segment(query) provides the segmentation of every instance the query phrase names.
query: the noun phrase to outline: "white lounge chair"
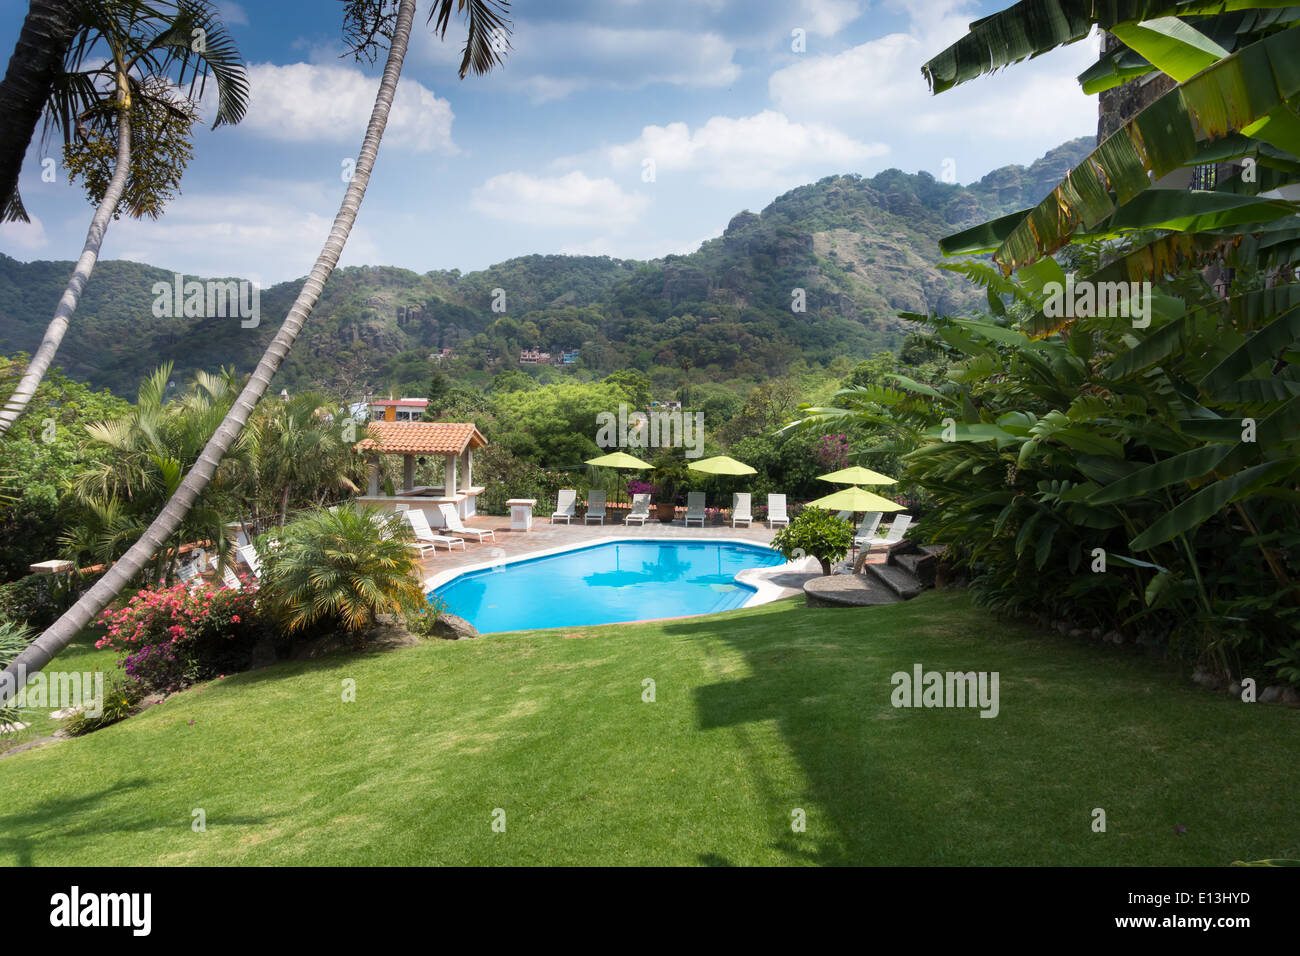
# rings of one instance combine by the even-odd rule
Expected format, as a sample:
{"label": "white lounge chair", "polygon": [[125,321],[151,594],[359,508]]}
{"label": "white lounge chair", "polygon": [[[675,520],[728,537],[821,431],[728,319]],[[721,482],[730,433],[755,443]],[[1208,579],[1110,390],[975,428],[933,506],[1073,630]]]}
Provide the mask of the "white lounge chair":
{"label": "white lounge chair", "polygon": [[903,514],[895,517],[890,526],[886,537],[872,540],[868,548],[883,547],[888,547],[901,541],[912,519],[910,515]]}
{"label": "white lounge chair", "polygon": [[473,535],[476,541],[481,543],[485,537],[495,541],[494,531],[490,530],[483,531],[466,527],[463,523],[454,505],[449,503],[439,504],[439,510],[443,517],[445,527],[458,535]]}
{"label": "white lounge chair", "polygon": [[562,489],[558,491],[556,511],[551,515],[551,522],[555,523],[557,519],[563,519],[566,523],[571,523],[571,519],[575,516],[576,494],[576,489]]}
{"label": "white lounge chair", "polygon": [[421,547],[421,553],[424,554],[424,549],[435,550],[435,545],[440,544],[446,546],[449,551],[453,549],[455,543],[460,543],[462,550],[466,550],[466,543],[463,538],[435,534],[431,528],[422,510],[407,510],[402,513],[407,523],[411,528],[417,538],[414,544]]}
{"label": "white lounge chair", "polygon": [[836,515],[837,518],[842,521],[851,522],[853,517],[853,513],[849,511],[839,511]]}
{"label": "white lounge chair", "polygon": [[737,493],[733,495],[732,522],[733,529],[738,522],[744,522],[747,528],[752,525],[752,506],[750,493]]}
{"label": "white lounge chair", "polygon": [[221,575],[222,580],[226,587],[232,590],[242,590],[242,583],[229,566],[222,567]]}
{"label": "white lounge chair", "polygon": [[789,523],[786,495],[782,494],[768,494],[768,519],[769,528],[773,528],[778,524],[788,527]]}
{"label": "white lounge chair", "polygon": [[260,577],[260,561],[257,553],[254,547],[250,544],[237,546],[237,551],[255,577]]}
{"label": "white lounge chair", "polygon": [[594,519],[602,526],[606,515],[606,499],[607,493],[603,490],[591,490],[588,495],[586,512],[584,518],[584,525]]}
{"label": "white lounge chair", "polygon": [[860,547],[869,546],[873,542],[882,518],[882,512],[869,512],[864,514],[863,520],[856,531],[854,539],[854,547]]}
{"label": "white lounge chair", "polygon": [[624,519],[626,525],[637,521],[643,528],[645,521],[650,517],[650,493],[634,495],[630,512]]}
{"label": "white lounge chair", "polygon": [[702,492],[688,492],[687,501],[687,508],[685,518],[685,526],[689,527],[692,521],[698,521],[702,529],[704,525],[706,516],[706,494]]}

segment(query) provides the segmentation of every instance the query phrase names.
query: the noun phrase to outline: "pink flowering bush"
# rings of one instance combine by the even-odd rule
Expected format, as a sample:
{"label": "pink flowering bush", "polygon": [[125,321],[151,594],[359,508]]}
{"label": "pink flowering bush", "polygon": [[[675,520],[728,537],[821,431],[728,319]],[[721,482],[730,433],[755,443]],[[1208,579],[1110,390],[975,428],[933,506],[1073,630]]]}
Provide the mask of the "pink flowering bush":
{"label": "pink flowering bush", "polygon": [[150,690],[168,691],[248,667],[253,647],[266,632],[255,589],[250,582],[243,590],[205,587],[192,589],[182,582],[169,588],[145,589],[138,592],[121,607],[104,611],[100,622],[106,631],[95,647],[110,648],[124,655],[120,662],[129,675]]}

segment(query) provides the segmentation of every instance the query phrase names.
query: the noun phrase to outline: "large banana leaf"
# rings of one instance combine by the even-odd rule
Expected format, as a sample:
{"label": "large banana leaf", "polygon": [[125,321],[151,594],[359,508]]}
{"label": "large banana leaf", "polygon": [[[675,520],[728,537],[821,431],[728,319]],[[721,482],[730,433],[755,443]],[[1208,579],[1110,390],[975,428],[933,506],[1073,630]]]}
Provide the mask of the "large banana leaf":
{"label": "large banana leaf", "polygon": [[1293,0],[1022,0],[1009,8],[972,23],[968,34],[922,66],[922,71],[935,94],[982,75],[1088,37],[1094,25],[1109,30],[1122,23],[1134,23],[1159,17],[1221,14],[1226,12],[1286,8]]}
{"label": "large banana leaf", "polygon": [[1281,351],[1300,340],[1300,304],[1295,304],[1297,286],[1293,285],[1264,290],[1264,294],[1278,293],[1277,298],[1268,297],[1269,302],[1276,302],[1276,308],[1265,314],[1273,315],[1280,311],[1280,315],[1232,352],[1199,383],[1200,389],[1211,392],[1248,375],[1252,369],[1266,361],[1274,360]]}
{"label": "large banana leaf", "polygon": [[1101,489],[1089,498],[1090,503],[1097,505],[1110,504],[1133,498],[1137,498],[1168,486],[1187,483],[1203,477],[1215,468],[1231,452],[1231,447],[1226,445],[1211,445],[1201,447],[1159,462],[1132,474]]}
{"label": "large banana leaf", "polygon": [[1186,22],[1175,17],[1159,17],[1135,23],[1116,24],[1110,31],[1126,46],[1142,55],[1147,61],[1178,82],[1184,82],[1229,54],[1228,50]]}
{"label": "large banana leaf", "polygon": [[1300,93],[1300,27],[1293,27],[1252,44],[1214,64],[1153,102],[1107,139],[1012,230],[994,254],[1005,273],[1060,249],[1078,230],[1092,229],[1148,188],[1151,182],[1188,163],[1199,151],[1198,137],[1215,138],[1256,124],[1276,111],[1287,112],[1286,100]]}
{"label": "large banana leaf", "polygon": [[1246,497],[1262,486],[1278,481],[1300,470],[1300,458],[1288,458],[1255,466],[1218,481],[1196,493],[1159,518],[1129,544],[1136,551],[1144,551],[1196,528],[1228,504]]}
{"label": "large banana leaf", "polygon": [[[1277,9],[1253,9],[1191,19],[1191,25],[1226,53],[1259,38],[1260,32],[1300,22],[1300,5]],[[1126,45],[1122,45],[1102,54],[1096,63],[1077,78],[1085,94],[1093,95],[1156,71],[1157,67],[1140,53]],[[1121,28],[1118,24],[1112,32],[1123,40]],[[1170,70],[1162,65],[1163,71],[1171,75]]]}

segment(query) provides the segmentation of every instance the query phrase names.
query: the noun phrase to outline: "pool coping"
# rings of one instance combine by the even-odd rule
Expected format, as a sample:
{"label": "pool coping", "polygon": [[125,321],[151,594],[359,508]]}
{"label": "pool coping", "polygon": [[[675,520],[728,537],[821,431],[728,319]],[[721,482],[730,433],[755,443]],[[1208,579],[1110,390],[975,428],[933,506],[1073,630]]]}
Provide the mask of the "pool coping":
{"label": "pool coping", "polygon": [[[653,542],[738,544],[756,548],[774,550],[769,545],[739,536],[724,536],[690,537],[658,535],[646,535],[633,538],[622,536],[606,536],[585,541],[580,544],[561,545],[515,555],[508,560],[504,559],[505,551],[498,547],[488,549],[499,553],[491,560],[444,570],[425,579],[422,586],[427,594],[462,575],[565,553],[593,548],[608,544],[626,544],[632,541],[649,541]],[[788,596],[794,591],[771,580],[775,575],[807,570],[809,563],[816,564],[816,558],[805,558],[767,567],[743,569],[733,578],[737,583],[751,588],[754,592],[738,609],[762,605]],[[707,612],[687,617],[700,617],[719,612]],[[643,623],[637,621],[617,623]]]}

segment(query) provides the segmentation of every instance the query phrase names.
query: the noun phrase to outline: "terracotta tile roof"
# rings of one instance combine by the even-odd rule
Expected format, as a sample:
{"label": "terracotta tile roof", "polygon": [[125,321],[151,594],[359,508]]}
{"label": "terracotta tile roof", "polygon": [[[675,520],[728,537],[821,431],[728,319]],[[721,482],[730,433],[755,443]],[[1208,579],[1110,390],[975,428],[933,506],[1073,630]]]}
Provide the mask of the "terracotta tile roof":
{"label": "terracotta tile roof", "polygon": [[384,454],[408,454],[461,455],[467,448],[480,448],[488,443],[471,423],[378,422],[368,424],[368,437],[360,441],[356,446],[358,450],[376,450]]}

